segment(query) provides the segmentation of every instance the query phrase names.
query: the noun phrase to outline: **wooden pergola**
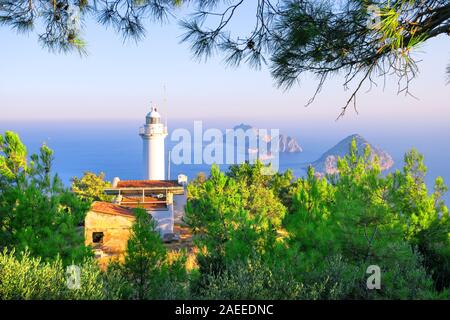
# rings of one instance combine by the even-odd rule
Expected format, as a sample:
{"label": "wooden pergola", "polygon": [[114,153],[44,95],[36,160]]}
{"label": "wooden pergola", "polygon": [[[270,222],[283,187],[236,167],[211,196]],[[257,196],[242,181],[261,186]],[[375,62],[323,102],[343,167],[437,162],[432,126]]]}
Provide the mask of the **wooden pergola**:
{"label": "wooden pergola", "polygon": [[131,180],[133,181],[121,181],[114,187],[104,189],[104,191],[107,195],[116,196],[121,200],[117,203],[120,205],[130,207],[136,207],[141,206],[147,209],[153,209],[155,210],[168,208],[166,207],[172,203],[172,195],[183,195],[185,192],[185,188],[176,181]]}

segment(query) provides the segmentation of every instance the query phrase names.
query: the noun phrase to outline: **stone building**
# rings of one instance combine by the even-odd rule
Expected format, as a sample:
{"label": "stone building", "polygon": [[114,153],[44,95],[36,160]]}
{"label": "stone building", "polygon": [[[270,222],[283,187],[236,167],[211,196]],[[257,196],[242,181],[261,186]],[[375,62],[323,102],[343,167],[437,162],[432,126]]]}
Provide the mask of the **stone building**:
{"label": "stone building", "polygon": [[179,236],[174,232],[175,221],[180,221],[184,213],[184,206],[186,202],[186,190],[183,182],[163,180],[138,180],[120,181],[117,177],[111,188],[105,189],[105,193],[114,197],[113,203],[95,202],[85,217],[85,244],[93,247],[98,257],[120,255],[126,250],[126,246],[135,217],[133,209],[143,207],[155,221],[162,238],[166,242],[177,241]]}
{"label": "stone building", "polygon": [[86,216],[85,221],[85,244],[90,245],[93,249],[96,257],[100,258],[119,255],[125,251],[135,217],[132,210],[115,204],[103,202],[95,202]]}

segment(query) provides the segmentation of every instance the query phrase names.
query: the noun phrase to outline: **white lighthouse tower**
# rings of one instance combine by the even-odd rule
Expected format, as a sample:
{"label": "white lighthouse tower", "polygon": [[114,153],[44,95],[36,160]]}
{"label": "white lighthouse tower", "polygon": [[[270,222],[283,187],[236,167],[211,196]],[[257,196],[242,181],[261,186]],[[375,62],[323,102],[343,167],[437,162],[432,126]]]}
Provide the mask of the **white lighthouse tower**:
{"label": "white lighthouse tower", "polygon": [[146,124],[140,128],[140,135],[143,140],[143,152],[144,174],[144,180],[165,180],[165,139],[167,136],[167,127],[161,122],[161,116],[157,111],[156,107],[152,107],[150,112],[146,115]]}

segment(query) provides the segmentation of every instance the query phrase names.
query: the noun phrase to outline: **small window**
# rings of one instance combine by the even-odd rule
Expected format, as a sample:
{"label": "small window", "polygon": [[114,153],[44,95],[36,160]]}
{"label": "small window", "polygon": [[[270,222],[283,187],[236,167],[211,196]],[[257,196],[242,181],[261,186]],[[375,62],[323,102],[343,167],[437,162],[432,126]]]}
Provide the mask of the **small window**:
{"label": "small window", "polygon": [[94,243],[101,244],[103,243],[104,233],[102,232],[93,232],[92,236],[93,242]]}

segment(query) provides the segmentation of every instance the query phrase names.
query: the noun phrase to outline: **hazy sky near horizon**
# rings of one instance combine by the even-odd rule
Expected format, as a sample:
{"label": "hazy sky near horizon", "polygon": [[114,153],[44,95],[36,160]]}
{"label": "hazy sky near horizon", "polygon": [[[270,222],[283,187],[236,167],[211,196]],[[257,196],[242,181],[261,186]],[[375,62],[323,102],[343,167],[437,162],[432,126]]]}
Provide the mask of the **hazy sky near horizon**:
{"label": "hazy sky near horizon", "polygon": [[[328,82],[314,103],[307,108],[303,107],[314,92],[317,82],[311,77],[303,79],[300,86],[295,86],[287,92],[277,89],[267,69],[255,71],[244,65],[239,68],[227,68],[219,57],[200,63],[193,59],[187,45],[179,43],[182,31],[175,22],[161,26],[149,25],[146,39],[138,43],[130,42],[123,43],[122,38],[112,30],[88,21],[84,37],[88,43],[88,57],[81,57],[76,54],[53,54],[39,46],[36,33],[26,35],[18,34],[7,27],[0,27],[0,40],[4,48],[0,52],[0,122],[15,121],[35,122],[54,121],[98,121],[129,120],[143,118],[148,110],[150,101],[160,105],[161,112],[170,119],[226,119],[237,122],[254,120],[263,122],[282,121],[335,126],[345,126],[353,123],[382,125],[386,123],[399,124],[405,123],[435,126],[447,126],[450,118],[450,85],[446,85],[445,69],[450,60],[450,47],[448,37],[442,36],[431,40],[417,51],[417,58],[422,59],[419,76],[411,85],[412,92],[420,100],[396,94],[396,81],[389,80],[384,91],[382,78],[378,80],[379,86],[366,93],[363,89],[358,98],[358,116],[350,109],[345,119],[335,122],[341,107],[349,97],[351,91],[343,91],[343,77],[337,77]],[[253,17],[252,8],[246,8],[240,18],[245,20]],[[166,85],[167,107],[162,105]]]}

